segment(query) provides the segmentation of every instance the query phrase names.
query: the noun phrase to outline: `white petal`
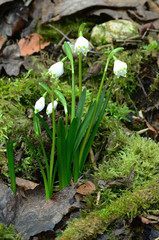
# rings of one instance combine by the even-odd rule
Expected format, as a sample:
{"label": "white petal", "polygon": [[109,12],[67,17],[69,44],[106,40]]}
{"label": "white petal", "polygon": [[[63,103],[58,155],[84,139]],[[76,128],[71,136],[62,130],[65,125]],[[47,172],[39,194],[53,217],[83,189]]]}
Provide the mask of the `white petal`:
{"label": "white petal", "polygon": [[76,40],[75,47],[74,51],[78,53],[79,55],[80,52],[86,56],[88,51],[89,51],[89,43],[87,39],[82,36],[81,36]]}
{"label": "white petal", "polygon": [[61,62],[58,62],[54,64],[50,67],[48,71],[50,75],[52,75],[53,78],[57,78],[61,76],[64,72],[64,69],[63,62],[59,61]]}
{"label": "white petal", "polygon": [[114,62],[114,66],[113,71],[115,75],[119,78],[119,76],[121,76],[126,77],[127,69],[127,64],[126,63],[119,60],[115,60]]}
{"label": "white petal", "polygon": [[35,107],[35,113],[37,113],[43,110],[45,106],[45,99],[46,98],[42,97],[40,99],[36,101],[35,105],[34,109]]}
{"label": "white petal", "polygon": [[[50,115],[52,112],[52,102],[48,104],[46,111],[47,115]],[[58,103],[57,101],[54,101],[54,110],[56,110]]]}

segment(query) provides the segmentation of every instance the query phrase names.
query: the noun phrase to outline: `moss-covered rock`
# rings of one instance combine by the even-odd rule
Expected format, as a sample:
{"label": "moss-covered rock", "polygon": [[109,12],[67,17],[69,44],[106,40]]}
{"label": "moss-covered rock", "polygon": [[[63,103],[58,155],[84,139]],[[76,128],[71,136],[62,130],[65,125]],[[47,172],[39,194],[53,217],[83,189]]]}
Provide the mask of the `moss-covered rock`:
{"label": "moss-covered rock", "polygon": [[80,240],[89,239],[89,240],[93,239],[99,234],[103,233],[108,226],[117,219],[122,217],[129,213],[131,214],[135,212],[141,208],[143,209],[148,207],[151,204],[159,202],[158,193],[159,195],[159,183],[157,180],[153,180],[141,188],[137,189],[134,189],[134,191],[125,193],[122,197],[113,202],[107,207],[101,210],[91,212],[86,218],[76,219],[71,223],[70,223],[68,227],[63,233],[61,237],[55,238],[58,240],[75,240],[73,239]]}
{"label": "moss-covered rock", "polygon": [[140,25],[132,21],[124,20],[112,20],[105,23],[98,25],[97,25],[92,29],[91,36],[93,43],[98,44],[103,44],[112,42],[113,39],[117,40],[121,40],[130,39],[138,37],[138,30]]}

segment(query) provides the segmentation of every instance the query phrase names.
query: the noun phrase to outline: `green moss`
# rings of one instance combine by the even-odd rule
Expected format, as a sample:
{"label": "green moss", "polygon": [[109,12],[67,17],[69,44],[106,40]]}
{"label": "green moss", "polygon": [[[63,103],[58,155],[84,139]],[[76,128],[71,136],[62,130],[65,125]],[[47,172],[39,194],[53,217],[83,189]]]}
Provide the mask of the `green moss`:
{"label": "green moss", "polygon": [[[68,34],[66,33],[70,32],[68,36],[70,39],[73,38],[77,38],[78,36],[78,30],[81,23],[85,22],[87,23],[83,32],[84,36],[88,39],[90,35],[89,31],[91,26],[93,26],[93,23],[91,22],[91,18],[84,17],[80,17],[78,18],[74,16],[69,16],[71,17],[66,16],[68,17],[64,17],[58,21],[54,21],[49,24],[56,28],[52,29],[48,24],[44,24],[38,28],[37,32],[40,34],[47,40],[54,44],[55,43],[57,44],[63,37],[63,35],[58,31],[60,31],[64,34]],[[70,31],[71,29],[71,33]]]}
{"label": "green moss", "polygon": [[127,137],[126,143],[124,145],[120,151],[116,153],[114,157],[110,158],[109,161],[105,161],[104,163],[99,166],[99,171],[96,175],[97,178],[106,181],[111,180],[113,181],[118,179],[127,178],[131,175],[132,169],[134,172],[134,177],[132,181],[132,188],[139,187],[137,186],[142,186],[145,182],[152,179],[158,175],[159,159],[158,152],[159,144],[154,142],[150,139],[143,138],[138,135],[132,135],[131,137]]}
{"label": "green moss", "polygon": [[121,142],[120,150],[113,155],[110,155],[104,163],[99,166],[99,170],[94,174],[96,177],[96,182],[102,180],[109,185],[109,181],[119,182],[123,180],[123,185],[108,187],[102,189],[97,186],[97,191],[101,192],[100,202],[98,206],[96,206],[96,195],[86,196],[85,201],[87,206],[86,210],[82,211],[82,217],[80,219],[76,219],[68,225],[68,228],[63,233],[61,237],[57,238],[58,240],[85,239],[93,239],[98,234],[103,233],[108,226],[116,220],[126,215],[132,217],[138,213],[151,208],[154,209],[158,209],[159,203],[158,193],[159,193],[158,181],[159,175],[158,176],[159,161],[158,150],[159,144],[151,140],[152,139],[143,138],[138,135],[127,136],[120,132],[120,138],[117,137],[117,141]]}
{"label": "green moss", "polygon": [[149,204],[159,203],[158,195],[159,191],[158,182],[157,180],[153,180],[144,185],[142,188],[136,189],[135,188],[133,192],[127,192],[121,197],[105,208],[101,209],[103,210],[95,211],[91,212],[86,218],[76,219],[70,223],[68,227],[63,233],[61,237],[55,238],[58,240],[74,240],[72,239],[80,240],[89,239],[89,240],[93,239],[99,234],[103,233],[108,226],[117,219],[118,219],[124,216],[128,213],[133,214],[131,213],[135,213],[140,209],[144,209],[151,205]]}
{"label": "green moss", "polygon": [[13,225],[11,225],[8,227],[4,224],[0,223],[0,240],[12,240],[10,239],[17,240],[22,240],[23,238],[21,237],[19,233],[17,233],[17,232]]}

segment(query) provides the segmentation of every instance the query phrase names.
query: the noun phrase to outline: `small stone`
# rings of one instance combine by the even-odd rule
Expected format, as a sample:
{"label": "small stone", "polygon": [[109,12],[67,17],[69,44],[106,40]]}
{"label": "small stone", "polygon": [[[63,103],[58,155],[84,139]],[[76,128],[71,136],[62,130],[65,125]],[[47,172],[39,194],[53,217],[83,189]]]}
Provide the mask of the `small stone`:
{"label": "small stone", "polygon": [[123,40],[134,39],[138,37],[139,37],[138,30],[140,27],[141,26],[137,23],[132,21],[124,20],[112,20],[105,23],[98,25],[95,26],[92,30],[91,35],[91,39],[94,44],[98,44],[98,45],[102,44],[111,43],[113,39],[118,40]]}

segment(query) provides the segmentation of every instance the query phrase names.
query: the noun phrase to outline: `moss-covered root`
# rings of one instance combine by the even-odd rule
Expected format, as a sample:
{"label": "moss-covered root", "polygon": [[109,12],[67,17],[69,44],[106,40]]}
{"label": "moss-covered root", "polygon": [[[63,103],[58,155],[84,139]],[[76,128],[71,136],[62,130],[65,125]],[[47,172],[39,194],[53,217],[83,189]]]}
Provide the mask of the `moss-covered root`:
{"label": "moss-covered root", "polygon": [[138,209],[142,207],[146,209],[147,208],[148,208],[150,204],[157,203],[159,202],[159,182],[158,180],[155,180],[151,181],[143,187],[139,189],[137,189],[133,192],[129,192],[125,193],[122,197],[113,202],[107,208],[90,213],[86,218],[76,219],[72,222],[70,223],[68,227],[63,233],[61,237],[56,238],[56,240],[72,240],[76,239],[77,240],[92,239],[97,236],[97,234],[103,233],[108,226],[114,221],[122,217],[127,214],[135,213]]}

